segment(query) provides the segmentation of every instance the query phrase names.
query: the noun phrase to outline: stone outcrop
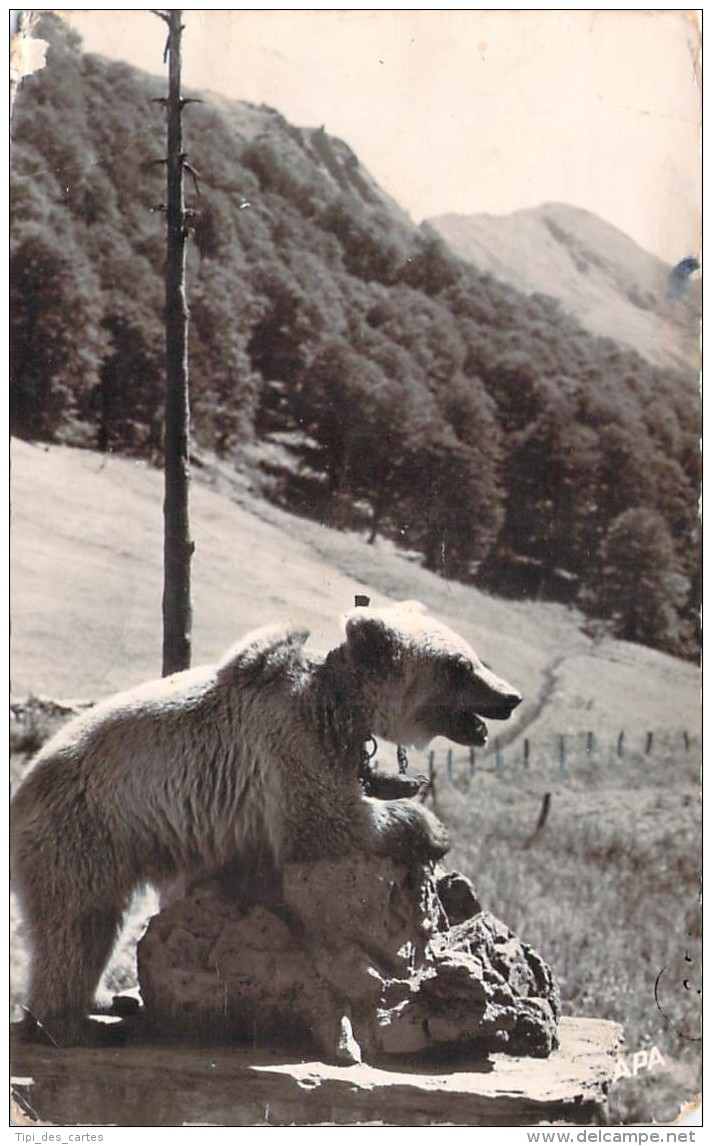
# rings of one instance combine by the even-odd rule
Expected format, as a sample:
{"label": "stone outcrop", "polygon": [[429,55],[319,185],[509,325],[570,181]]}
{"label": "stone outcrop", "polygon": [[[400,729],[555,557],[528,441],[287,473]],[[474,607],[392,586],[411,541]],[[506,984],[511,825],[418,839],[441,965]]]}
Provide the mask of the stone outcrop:
{"label": "stone outcrop", "polygon": [[380,858],[358,856],[342,861],[287,865],[281,878],[249,894],[228,892],[224,880],[201,885],[154,917],[138,948],[139,979],[147,1016],[156,1032],[212,1041],[226,1039],[265,1044],[309,1046],[330,1061],[352,1062],[450,1048],[484,1056],[492,1050],[544,1058],[557,1046],[558,992],[546,963],[501,922],[480,907],[471,883],[464,876],[426,867],[406,868]]}

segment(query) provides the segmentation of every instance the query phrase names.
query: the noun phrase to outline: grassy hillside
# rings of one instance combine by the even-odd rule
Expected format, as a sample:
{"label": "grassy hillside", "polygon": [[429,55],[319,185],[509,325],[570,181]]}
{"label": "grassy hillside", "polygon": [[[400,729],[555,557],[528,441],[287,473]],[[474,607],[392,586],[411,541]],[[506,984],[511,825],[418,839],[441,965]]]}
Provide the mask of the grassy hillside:
{"label": "grassy hillside", "polygon": [[[355,593],[368,593],[375,600],[416,597],[461,630],[485,659],[520,687],[527,701],[516,718],[523,725],[537,713],[542,692],[549,694],[538,720],[554,711],[558,731],[588,727],[590,716],[618,732],[619,728],[697,727],[699,708],[696,666],[640,646],[584,636],[578,611],[553,604],[503,601],[456,582],[450,583],[423,569],[385,540],[369,546],[361,534],[331,530],[268,505],[251,494],[248,483],[227,466],[211,462],[194,470],[192,498],[194,542],[194,662],[214,660],[232,641],[254,626],[291,616],[311,628],[316,644],[337,640],[339,616],[352,606]],[[162,542],[162,473],[146,463],[57,446],[34,445],[16,440],[12,447],[13,541],[11,563],[13,695],[41,694],[95,698],[160,672],[160,613]],[[555,664],[553,693],[548,674]]]}
{"label": "grassy hillside", "polygon": [[[449,864],[472,875],[484,903],[539,949],[560,980],[566,1012],[613,1018],[624,1024],[628,1052],[658,1047],[665,1066],[617,1084],[613,1107],[615,1121],[670,1120],[697,1088],[696,995],[699,975],[699,706],[697,670],[690,664],[637,646],[583,635],[580,613],[561,606],[499,601],[462,584],[451,584],[422,569],[385,540],[371,546],[357,533],[335,532],[263,504],[231,467],[207,463],[195,471],[193,498],[195,609],[194,662],[210,660],[251,626],[290,617],[311,627],[313,641],[324,646],[338,640],[338,615],[352,605],[354,593],[369,593],[374,601],[417,597],[471,641],[488,662],[525,693],[499,774],[492,753],[479,755],[471,778],[466,753],[456,754],[448,779],[443,742],[437,745],[436,803],[455,840]],[[12,444],[12,694],[95,698],[159,673],[162,475],[145,464],[61,447]],[[133,943],[155,901],[150,895],[135,901],[130,930],[105,978],[105,990],[124,988],[134,983]],[[20,918],[13,918],[15,1000],[21,1001],[26,968]],[[531,840],[544,793],[552,794],[549,823]],[[557,743],[565,732],[569,749],[564,773],[560,770]],[[655,1003],[655,980],[664,968],[663,1012]],[[581,739],[592,728],[597,735],[593,752],[586,754]],[[626,729],[626,750],[620,759],[614,748],[620,729]],[[528,769],[523,764],[523,734],[533,746]],[[652,752],[644,755],[644,733],[656,732]],[[15,755],[12,774],[21,775],[26,757]],[[413,757],[412,771],[424,769],[426,760]],[[682,747],[681,731],[691,735],[689,752]]]}

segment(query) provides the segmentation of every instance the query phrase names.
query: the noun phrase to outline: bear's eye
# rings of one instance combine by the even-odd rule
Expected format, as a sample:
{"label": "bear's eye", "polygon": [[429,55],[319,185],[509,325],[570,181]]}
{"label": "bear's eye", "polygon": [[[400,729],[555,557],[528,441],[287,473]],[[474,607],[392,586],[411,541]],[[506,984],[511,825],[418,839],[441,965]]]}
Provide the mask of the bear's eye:
{"label": "bear's eye", "polygon": [[472,675],[471,667],[468,662],[458,659],[451,659],[446,662],[445,672],[448,688],[454,691],[465,689],[471,683]]}

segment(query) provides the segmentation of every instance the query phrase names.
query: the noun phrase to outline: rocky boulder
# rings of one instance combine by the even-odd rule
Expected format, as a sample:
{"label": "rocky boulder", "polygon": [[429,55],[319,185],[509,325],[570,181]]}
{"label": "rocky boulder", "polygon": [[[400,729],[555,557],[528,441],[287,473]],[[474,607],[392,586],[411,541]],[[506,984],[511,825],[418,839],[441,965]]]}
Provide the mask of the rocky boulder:
{"label": "rocky boulder", "polygon": [[139,980],[147,1016],[158,1032],[206,1040],[237,1040],[263,1044],[311,1046],[327,1059],[347,1062],[454,1047],[482,1057],[495,1049],[518,1055],[546,1056],[557,1046],[558,990],[543,959],[496,918],[480,908],[472,884],[464,876],[429,867],[406,868],[380,858],[356,856],[342,861],[287,865],[280,880],[264,883],[255,899],[231,893],[224,880],[202,884],[153,918],[138,948]]}

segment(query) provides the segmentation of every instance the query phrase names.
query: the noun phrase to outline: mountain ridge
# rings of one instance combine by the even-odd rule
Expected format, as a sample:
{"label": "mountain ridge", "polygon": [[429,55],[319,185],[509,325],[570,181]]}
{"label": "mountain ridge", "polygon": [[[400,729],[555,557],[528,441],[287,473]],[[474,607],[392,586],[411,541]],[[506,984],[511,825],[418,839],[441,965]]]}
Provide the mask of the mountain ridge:
{"label": "mountain ridge", "polygon": [[450,213],[429,218],[426,222],[460,257],[511,286],[529,293],[541,293],[557,299],[564,309],[594,333],[632,347],[658,365],[699,368],[698,323],[701,290],[697,282],[688,282],[686,291],[671,290],[672,267],[640,246],[620,229],[590,211],[567,204],[552,202],[502,215]]}

